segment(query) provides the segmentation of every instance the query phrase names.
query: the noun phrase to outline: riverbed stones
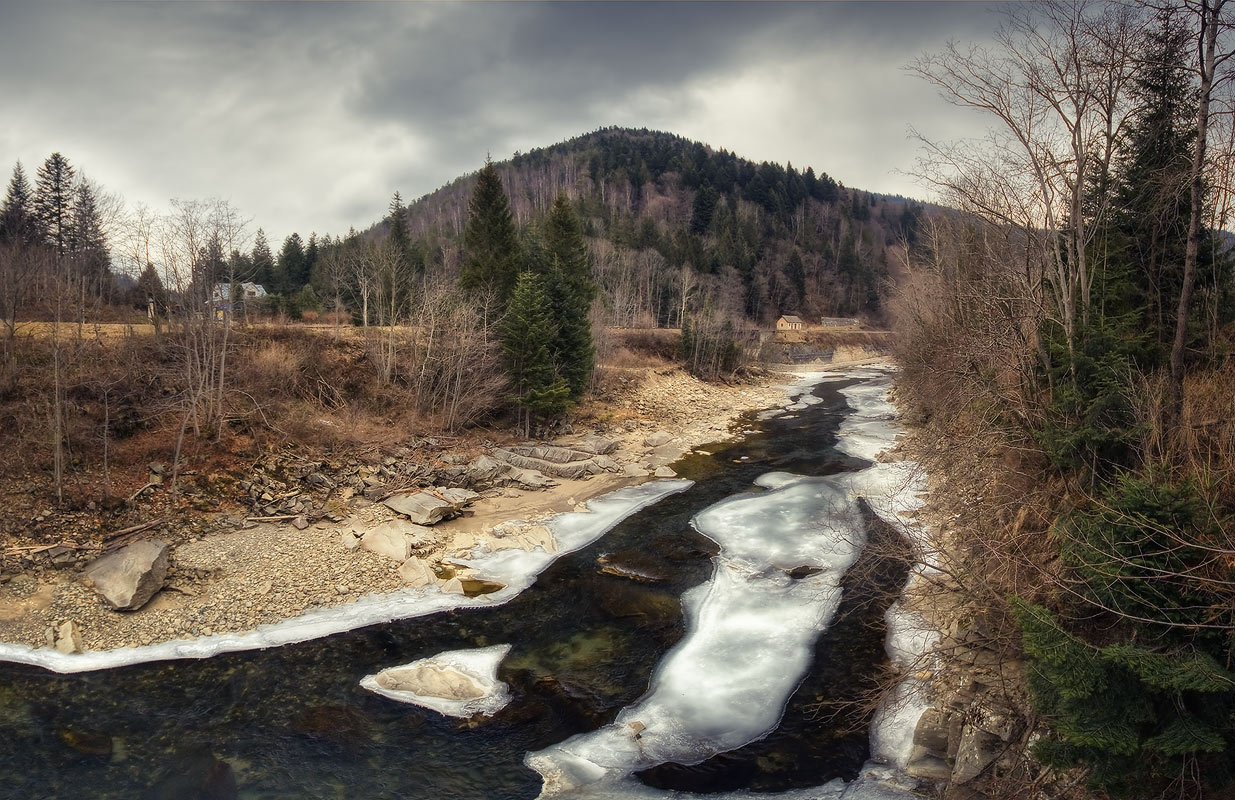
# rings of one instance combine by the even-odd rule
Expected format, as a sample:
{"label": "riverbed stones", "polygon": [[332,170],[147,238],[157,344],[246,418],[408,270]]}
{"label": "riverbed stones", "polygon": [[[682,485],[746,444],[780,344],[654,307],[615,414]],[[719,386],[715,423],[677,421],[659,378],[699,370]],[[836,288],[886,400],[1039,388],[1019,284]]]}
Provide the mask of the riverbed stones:
{"label": "riverbed stones", "polygon": [[169,548],[167,543],[157,540],[144,540],[129,545],[116,552],[98,559],[88,566],[84,573],[95,589],[116,610],[135,610],[141,608],[165,583],[168,568]]}

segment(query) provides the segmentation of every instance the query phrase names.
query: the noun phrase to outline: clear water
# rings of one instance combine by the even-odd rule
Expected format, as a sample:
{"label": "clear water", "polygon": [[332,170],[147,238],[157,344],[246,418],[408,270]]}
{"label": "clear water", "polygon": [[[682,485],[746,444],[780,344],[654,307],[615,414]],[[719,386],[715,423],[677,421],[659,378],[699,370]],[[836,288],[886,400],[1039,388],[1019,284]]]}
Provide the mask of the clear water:
{"label": "clear water", "polygon": [[[848,409],[833,382],[814,389],[822,401],[785,418],[750,424],[756,430],[740,442],[709,447],[713,455],[688,455],[674,467],[697,485],[627,519],[595,544],[556,561],[527,591],[503,607],[462,610],[366,628],[307,643],[195,661],[164,662],[65,677],[18,665],[0,665],[0,796],[18,798],[427,798],[532,798],[540,791],[540,777],[522,764],[523,755],[604,724],[645,692],[655,664],[684,634],[680,594],[708,578],[715,545],[689,528],[691,516],[722,498],[755,490],[753,479],[770,470],[822,476],[861,468],[866,462],[835,452],[835,430]],[[694,766],[662,765],[639,775],[651,786],[704,792],[741,788],[770,791],[852,778],[868,755],[864,697],[884,660],[882,614],[889,597],[876,589],[899,587],[906,565],[898,558],[863,556],[845,577],[845,597],[832,625],[816,644],[814,666],[791,699],[779,728],[761,741]],[[513,702],[492,719],[469,723],[390,701],[359,688],[361,676],[450,649],[505,643],[514,644],[498,675],[512,686]],[[600,557],[662,579],[643,583],[600,572]],[[869,537],[894,536],[868,514]]]}

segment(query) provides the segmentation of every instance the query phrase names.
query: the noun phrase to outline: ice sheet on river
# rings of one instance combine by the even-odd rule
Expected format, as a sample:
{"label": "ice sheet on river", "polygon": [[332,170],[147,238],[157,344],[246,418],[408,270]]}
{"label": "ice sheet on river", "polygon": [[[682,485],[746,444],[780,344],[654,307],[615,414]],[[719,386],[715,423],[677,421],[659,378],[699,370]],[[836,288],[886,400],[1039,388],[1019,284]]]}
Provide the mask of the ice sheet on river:
{"label": "ice sheet on river", "polygon": [[81,672],[163,660],[209,657],[221,653],[265,648],[305,641],[384,622],[421,616],[466,606],[490,606],[507,602],[534,583],[537,576],[558,558],[592,543],[624,519],[666,497],[687,490],[693,483],[685,480],[661,480],[621,489],[588,501],[588,511],[557,514],[547,524],[557,541],[557,553],[549,554],[538,548],[532,551],[505,549],[461,562],[475,569],[477,577],[506,584],[502,590],[477,597],[443,593],[436,587],[425,587],[381,595],[369,595],[349,604],[317,610],[245,633],[218,634],[191,640],[179,640],[138,647],[64,654],[50,648],[34,649],[24,645],[0,644],[0,660],[34,665],[62,673]]}
{"label": "ice sheet on river", "polygon": [[[915,546],[915,571],[923,571],[933,552],[915,513],[923,504],[927,481],[915,462],[876,462],[902,432],[887,394],[892,381],[887,370],[863,369],[842,373],[804,375],[795,389],[801,398],[805,386],[860,377],[861,382],[840,390],[855,411],[844,418],[838,431],[838,450],[874,462],[867,469],[827,478],[808,478],[784,472],[767,473],[755,481],[770,492],[725,500],[697,516],[696,527],[722,545],[711,582],[684,594],[689,633],[658,667],[647,695],[620,713],[613,724],[528,755],[525,762],[544,776],[543,797],[667,800],[705,797],[717,800],[899,800],[912,797],[916,782],[900,773],[925,701],[921,685],[910,679],[897,687],[895,700],[879,709],[871,729],[872,757],[857,780],[847,784],[838,779],[818,787],[774,793],[739,792],[703,795],[657,790],[641,784],[632,773],[666,761],[697,764],[716,752],[735,749],[764,736],[777,725],[785,703],[806,671],[815,637],[829,622],[839,600],[838,580],[863,543],[855,501],[862,496],[874,512]],[[905,669],[934,642],[922,619],[897,603],[888,609],[886,649],[894,663]],[[831,546],[822,546],[825,536],[809,537],[812,515],[821,519],[826,507]],[[794,583],[782,570],[812,564],[825,567],[824,571]]]}
{"label": "ice sheet on river", "polygon": [[[734,750],[769,733],[779,722],[785,702],[808,670],[816,638],[828,625],[841,599],[840,578],[857,557],[864,542],[863,524],[851,494],[826,478],[804,478],[764,493],[731,497],[699,513],[692,524],[720,545],[711,580],[683,594],[688,632],[656,668],[649,691],[641,700],[621,711],[613,724],[528,755],[526,763],[544,777],[543,797],[569,794],[583,787],[611,795],[630,773],[664,762],[695,764],[719,752]],[[815,571],[795,579],[787,572],[803,566]]]}
{"label": "ice sheet on river", "polygon": [[390,699],[427,708],[448,716],[467,718],[477,715],[492,716],[507,705],[511,698],[508,685],[497,678],[497,668],[511,649],[510,643],[482,648],[447,651],[403,665],[386,669],[376,674],[366,676],[359,682],[363,688]]}

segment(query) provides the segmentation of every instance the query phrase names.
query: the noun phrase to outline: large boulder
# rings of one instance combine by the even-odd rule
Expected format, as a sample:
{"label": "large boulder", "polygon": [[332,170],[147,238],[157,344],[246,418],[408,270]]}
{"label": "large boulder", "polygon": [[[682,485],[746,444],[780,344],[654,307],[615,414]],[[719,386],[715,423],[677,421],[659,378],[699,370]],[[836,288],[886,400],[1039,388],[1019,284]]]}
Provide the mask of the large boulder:
{"label": "large boulder", "polygon": [[117,610],[136,610],[145,604],[165,584],[169,558],[169,547],[167,543],[157,540],[144,540],[129,545],[116,552],[98,559],[90,564],[84,571],[85,576],[109,604]]}
{"label": "large boulder", "polygon": [[411,493],[394,495],[383,501],[385,505],[398,513],[403,514],[416,523],[422,525],[433,525],[455,512],[455,504],[429,492],[422,491]]}
{"label": "large boulder", "polygon": [[410,544],[408,538],[402,530],[402,525],[387,522],[365,533],[361,539],[361,546],[366,550],[402,562],[408,559],[410,552]]}
{"label": "large boulder", "polygon": [[398,571],[401,578],[409,587],[423,587],[437,584],[437,576],[428,562],[422,559],[413,557],[405,560]]}
{"label": "large boulder", "polygon": [[487,455],[481,455],[475,459],[467,466],[464,476],[465,481],[470,485],[483,485],[495,481],[508,467]]}
{"label": "large boulder", "polygon": [[579,445],[579,449],[596,455],[607,455],[615,451],[619,446],[620,442],[595,435],[591,435],[584,439],[584,441]]}
{"label": "large boulder", "polygon": [[644,438],[644,445],[649,448],[657,448],[667,444],[673,440],[672,435],[664,431],[657,431]]}

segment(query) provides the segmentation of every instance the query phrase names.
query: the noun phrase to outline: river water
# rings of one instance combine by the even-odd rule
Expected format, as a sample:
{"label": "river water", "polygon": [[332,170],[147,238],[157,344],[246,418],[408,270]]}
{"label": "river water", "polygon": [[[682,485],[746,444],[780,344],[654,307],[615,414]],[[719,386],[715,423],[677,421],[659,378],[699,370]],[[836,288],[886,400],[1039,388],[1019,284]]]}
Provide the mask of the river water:
{"label": "river water", "polygon": [[[762,495],[793,503],[794,480],[817,498],[835,490],[824,487],[871,464],[836,448],[838,427],[852,411],[841,392],[856,379],[822,381],[786,415],[749,422],[749,433],[738,441],[704,447],[673,466],[694,485],[630,516],[592,544],[557,560],[526,591],[500,607],[461,609],[373,626],[285,647],[63,675],[13,663],[0,666],[0,796],[19,798],[483,798],[533,798],[542,790],[542,776],[524,764],[529,752],[559,763],[563,741],[588,757],[607,746],[595,739],[637,710],[649,721],[664,713],[675,664],[710,645],[698,633],[730,549],[740,560],[742,520],[774,514],[810,521],[819,513],[759,505]],[[663,745],[684,763],[632,762],[622,775],[641,786],[701,793],[744,789],[770,793],[855,777],[869,757],[869,694],[884,662],[884,612],[909,569],[904,542],[861,501],[851,511],[861,532],[851,539],[834,605],[819,617],[828,627],[820,634],[809,615],[798,633],[804,671],[752,672],[744,681],[782,681],[792,693],[785,705],[765,708],[774,729],[751,744],[726,740],[760,726],[750,713],[713,721],[721,746],[695,747],[689,733]],[[513,702],[492,718],[457,720],[369,693],[358,685],[363,675],[449,650],[504,644],[514,645],[497,673],[511,688]],[[759,657],[714,647],[697,677],[702,694],[729,670],[738,676]],[[789,592],[801,591],[819,570],[764,570]],[[786,605],[786,642],[794,608]]]}

